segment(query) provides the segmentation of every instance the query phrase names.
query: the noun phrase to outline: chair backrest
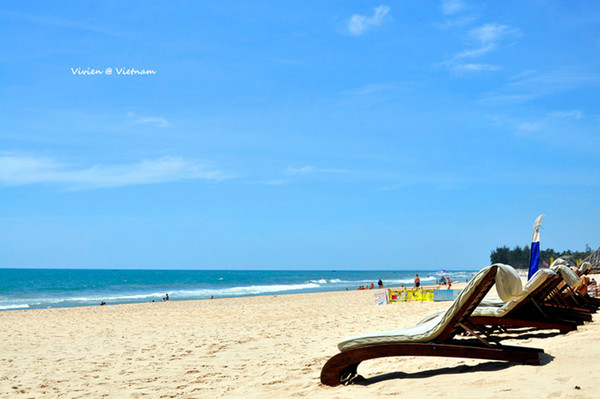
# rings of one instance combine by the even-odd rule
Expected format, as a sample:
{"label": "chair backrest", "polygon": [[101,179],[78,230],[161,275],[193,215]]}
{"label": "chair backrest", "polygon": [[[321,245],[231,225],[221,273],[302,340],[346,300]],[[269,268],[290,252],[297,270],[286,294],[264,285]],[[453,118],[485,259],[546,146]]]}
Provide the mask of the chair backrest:
{"label": "chair backrest", "polygon": [[524,286],[523,295],[518,301],[510,301],[515,303],[504,305],[510,308],[506,314],[514,314],[524,307],[532,305],[531,301],[533,300],[541,302],[547,296],[546,292],[553,291],[557,284],[557,280],[561,278],[553,271],[546,269],[539,269]]}
{"label": "chair backrest", "polygon": [[569,267],[561,264],[557,265],[551,266],[551,270],[558,274],[560,274],[567,284],[574,289],[580,287],[581,283],[580,277]]}
{"label": "chair backrest", "polygon": [[434,340],[435,342],[442,343],[453,338],[456,334],[460,327],[459,323],[466,321],[495,283],[495,278],[499,265],[495,264],[482,269],[461,292],[454,302],[453,306],[457,306],[457,310],[447,312],[450,318],[445,327],[441,332]]}
{"label": "chair backrest", "polygon": [[537,297],[537,299],[541,302],[560,304],[564,303],[560,299],[561,296],[559,287],[563,284],[565,284],[563,277],[559,274],[557,274],[549,278],[550,282],[546,285],[544,290],[541,291]]}

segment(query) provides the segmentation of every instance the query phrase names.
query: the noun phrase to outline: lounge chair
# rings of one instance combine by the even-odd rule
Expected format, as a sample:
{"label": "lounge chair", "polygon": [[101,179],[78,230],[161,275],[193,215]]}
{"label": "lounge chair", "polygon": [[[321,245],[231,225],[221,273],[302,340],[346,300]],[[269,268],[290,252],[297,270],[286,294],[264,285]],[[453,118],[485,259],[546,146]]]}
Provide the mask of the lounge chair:
{"label": "lounge chair", "polygon": [[[581,325],[586,321],[592,320],[589,313],[581,313],[571,307],[559,293],[558,287],[565,282],[562,276],[548,269],[539,269],[526,284],[520,295],[509,301],[505,301],[499,298],[484,299],[470,317],[470,321],[484,332],[490,332],[489,328],[496,329],[531,327],[539,329],[558,329],[562,334],[576,329],[576,325]],[[440,313],[429,316],[419,322],[421,324],[437,316]],[[574,285],[573,276],[568,276],[570,283]],[[518,276],[513,268],[514,276]],[[506,269],[510,267],[505,265]]]}
{"label": "lounge chair", "polygon": [[[505,266],[497,264],[482,269],[467,285],[446,312],[424,323],[408,329],[361,335],[343,340],[337,345],[341,352],[335,355],[326,362],[321,373],[321,382],[326,385],[333,386],[355,382],[361,378],[356,371],[362,361],[383,357],[400,356],[430,356],[472,358],[521,362],[527,364],[540,364],[542,349],[502,345],[498,343],[490,343],[474,331],[473,326],[469,321],[469,316],[494,284],[494,280],[501,280],[506,277]],[[463,339],[454,337],[463,330],[469,331],[476,339]]]}
{"label": "lounge chair", "polygon": [[585,298],[575,292],[582,283],[579,275],[570,268],[561,264],[552,264],[551,269],[562,277],[565,283],[565,284],[557,286],[556,290],[549,296],[546,302],[550,305],[566,309],[574,313],[579,314],[587,315],[590,317],[585,320],[587,321],[591,321],[591,313],[595,313],[597,309],[596,305],[585,300]]}
{"label": "lounge chair", "polygon": [[577,329],[577,321],[562,318],[545,311],[543,301],[548,287],[556,285],[556,274],[548,269],[540,269],[528,281],[523,288],[522,294],[516,299],[498,304],[491,301],[485,306],[481,305],[476,308],[469,319],[471,323],[481,328],[485,326],[496,327],[530,327],[538,329],[558,329],[562,334]]}
{"label": "lounge chair", "polygon": [[[551,269],[552,275],[547,278],[547,282],[540,287],[538,292],[534,297],[532,303],[535,307],[527,306],[525,311],[522,311],[525,318],[535,318],[541,314],[548,320],[571,323],[573,322],[579,325],[592,320],[591,311],[587,308],[577,306],[562,290],[571,290],[571,286],[575,288],[581,283],[574,272],[569,268],[563,265],[552,264]],[[500,307],[505,304],[498,304],[492,301],[491,303],[486,303],[486,306],[493,306]],[[548,273],[548,269],[540,269],[540,271],[544,270]]]}

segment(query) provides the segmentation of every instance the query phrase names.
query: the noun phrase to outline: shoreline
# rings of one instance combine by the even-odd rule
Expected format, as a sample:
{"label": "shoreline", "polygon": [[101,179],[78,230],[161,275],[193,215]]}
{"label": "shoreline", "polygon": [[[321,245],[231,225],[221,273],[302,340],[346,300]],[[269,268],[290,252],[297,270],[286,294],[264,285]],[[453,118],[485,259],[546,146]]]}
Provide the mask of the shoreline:
{"label": "shoreline", "polygon": [[[332,293],[347,292],[380,292],[390,290],[394,290],[398,291],[405,290],[415,290],[415,287],[395,286],[390,287],[362,289],[344,289],[310,292],[295,292],[269,293],[239,296],[209,298],[191,299],[178,299],[171,296],[168,301],[161,300],[153,301],[118,303],[113,303],[107,302],[102,305],[101,303],[70,306],[59,306],[43,308],[26,308],[24,307],[0,309],[0,313],[6,312],[27,311],[62,309],[93,308],[100,306],[121,306],[166,303],[204,301],[211,301],[231,299],[243,299],[259,297],[272,297],[294,295],[306,295]],[[449,288],[444,285],[426,285],[418,288],[422,290],[445,290]],[[461,290],[466,284],[465,283],[453,283],[451,289]]]}
{"label": "shoreline", "polygon": [[324,362],[338,352],[337,343],[345,337],[369,332],[411,327],[426,315],[447,309],[452,302],[407,302],[375,307],[373,294],[381,290],[371,291],[358,290],[213,299],[66,308],[18,310],[0,313],[0,368],[0,397],[11,397],[20,393],[28,397],[157,397],[278,398],[282,397],[335,398],[410,396],[410,392],[441,397],[455,397],[456,391],[447,387],[462,386],[461,397],[495,397],[502,398],[560,396],[590,398],[596,396],[596,383],[600,372],[591,367],[582,372],[580,364],[594,364],[600,353],[597,343],[600,328],[595,321],[563,336],[547,331],[531,332],[522,337],[511,337],[505,343],[543,348],[548,353],[542,366],[532,366],[483,360],[416,357],[380,359],[363,363],[359,370],[365,377],[380,375],[376,383],[367,386],[327,387],[320,384],[319,375]]}
{"label": "shoreline", "polygon": [[[303,271],[208,271],[199,270],[189,271],[101,270],[55,270],[49,269],[39,273],[32,270],[0,269],[0,311],[27,309],[39,309],[90,306],[95,306],[103,302],[109,305],[128,303],[140,303],[161,302],[168,292],[171,300],[186,300],[230,297],[231,298],[264,295],[271,295],[352,290],[364,285],[377,284],[377,279],[382,278],[385,284],[396,286],[403,284],[409,285],[414,276],[413,271],[349,271],[345,272]],[[457,276],[459,280],[469,278],[472,272],[468,271],[452,271],[449,276]],[[437,276],[431,273],[419,271],[427,275],[423,284],[434,284]]]}

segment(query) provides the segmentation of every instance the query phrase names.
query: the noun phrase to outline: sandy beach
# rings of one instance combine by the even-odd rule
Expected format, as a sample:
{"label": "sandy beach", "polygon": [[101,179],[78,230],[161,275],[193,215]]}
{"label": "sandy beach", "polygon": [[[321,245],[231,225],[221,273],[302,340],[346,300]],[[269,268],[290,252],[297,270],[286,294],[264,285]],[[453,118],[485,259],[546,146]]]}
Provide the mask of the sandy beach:
{"label": "sandy beach", "polygon": [[482,360],[412,357],[379,359],[365,362],[359,368],[360,374],[370,379],[368,385],[331,387],[323,386],[318,379],[325,360],[338,352],[336,343],[344,337],[374,331],[411,327],[424,316],[447,308],[451,302],[396,303],[375,307],[374,290],[325,293],[73,308],[0,312],[0,398],[36,398],[45,397],[86,398],[94,397],[209,398],[281,398],[292,397],[317,398],[398,397],[523,398],[528,397],[597,398],[600,394],[597,384],[600,374],[596,366],[600,357],[600,324],[596,321],[582,326],[576,331],[563,335],[551,331],[529,332],[503,342],[542,348],[546,351],[541,367]]}

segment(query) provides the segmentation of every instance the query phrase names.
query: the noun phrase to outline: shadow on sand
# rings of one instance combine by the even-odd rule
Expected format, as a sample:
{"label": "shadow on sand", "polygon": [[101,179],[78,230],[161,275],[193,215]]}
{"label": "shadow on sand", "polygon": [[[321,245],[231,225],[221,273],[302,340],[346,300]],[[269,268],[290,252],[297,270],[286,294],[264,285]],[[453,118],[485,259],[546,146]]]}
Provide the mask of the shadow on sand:
{"label": "shadow on sand", "polygon": [[[511,362],[490,361],[471,366],[467,365],[461,365],[417,372],[413,373],[396,372],[384,374],[368,378],[357,377],[353,382],[354,385],[358,385],[367,386],[384,381],[399,379],[416,379],[427,378],[439,375],[448,375],[468,373],[493,372],[510,368],[516,366],[521,365],[521,363]],[[541,365],[546,365],[552,361],[554,357],[545,353],[541,355]]]}

